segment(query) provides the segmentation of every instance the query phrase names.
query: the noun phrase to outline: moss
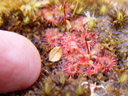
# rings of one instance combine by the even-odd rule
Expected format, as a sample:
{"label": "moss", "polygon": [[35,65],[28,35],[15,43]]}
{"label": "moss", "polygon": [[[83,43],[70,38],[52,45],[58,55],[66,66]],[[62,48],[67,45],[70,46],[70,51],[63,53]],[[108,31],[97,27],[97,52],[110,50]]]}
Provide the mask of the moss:
{"label": "moss", "polygon": [[125,10],[126,9],[121,8],[123,9],[117,9],[113,10],[107,14],[109,14],[109,15],[112,19],[113,24],[116,29],[120,29],[121,27],[121,29],[125,27],[127,25],[128,21],[126,20],[128,20],[128,16]]}

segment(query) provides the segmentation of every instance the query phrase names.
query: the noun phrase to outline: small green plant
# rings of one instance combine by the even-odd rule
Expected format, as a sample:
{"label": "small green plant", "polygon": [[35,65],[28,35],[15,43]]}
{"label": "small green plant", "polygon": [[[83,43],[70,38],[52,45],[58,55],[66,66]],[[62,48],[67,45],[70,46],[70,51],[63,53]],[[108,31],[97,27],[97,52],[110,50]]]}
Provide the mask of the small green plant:
{"label": "small green plant", "polygon": [[121,29],[125,27],[128,23],[128,14],[127,16],[126,11],[127,10],[123,9],[118,10],[120,9],[114,9],[116,10],[112,10],[112,11],[108,13],[111,18],[111,22],[112,21],[114,26],[116,29],[120,29],[121,27]]}

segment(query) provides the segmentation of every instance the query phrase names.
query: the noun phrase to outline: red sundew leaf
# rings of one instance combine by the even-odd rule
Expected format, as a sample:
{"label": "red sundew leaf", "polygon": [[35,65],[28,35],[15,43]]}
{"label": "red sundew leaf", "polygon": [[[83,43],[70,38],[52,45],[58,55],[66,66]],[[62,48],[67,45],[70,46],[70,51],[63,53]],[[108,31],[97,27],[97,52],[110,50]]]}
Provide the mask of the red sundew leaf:
{"label": "red sundew leaf", "polygon": [[97,66],[93,65],[89,65],[85,71],[86,72],[82,72],[86,75],[89,75],[90,76],[94,74],[98,73],[99,70]]}
{"label": "red sundew leaf", "polygon": [[79,66],[76,62],[75,64],[71,63],[67,63],[63,68],[64,73],[65,72],[69,75],[73,75],[77,74],[79,69]]}
{"label": "red sundew leaf", "polygon": [[65,7],[66,8],[65,0],[64,0],[63,4],[64,10],[64,18],[65,26],[67,25],[66,18],[67,20],[66,13]]}
{"label": "red sundew leaf", "polygon": [[84,43],[85,45],[87,41],[87,43],[89,48],[94,45],[97,41],[97,34],[92,34],[94,33],[88,32],[87,31],[82,35],[81,36],[83,45]]}
{"label": "red sundew leaf", "polygon": [[44,30],[46,31],[46,35],[45,33],[46,37],[47,38],[45,38],[49,45],[54,46],[58,40],[61,34],[60,34],[58,29],[56,28],[52,28]]}
{"label": "red sundew leaf", "polygon": [[63,49],[63,53],[68,55],[68,53],[73,53],[75,51],[73,50],[78,50],[77,40],[75,39],[77,39],[75,35],[74,34],[66,33],[66,35],[62,37],[62,42],[61,42],[63,46],[62,45]]}
{"label": "red sundew leaf", "polygon": [[85,23],[87,23],[87,18],[85,17],[80,17],[75,20],[71,22],[72,29],[76,31],[81,31],[81,32],[85,30],[83,26],[84,26]]}
{"label": "red sundew leaf", "polygon": [[105,71],[109,70],[113,70],[113,67],[118,63],[116,61],[118,60],[112,56],[108,55],[103,55],[105,56],[98,56],[98,61],[101,65],[102,67]]}
{"label": "red sundew leaf", "polygon": [[79,60],[79,64],[82,65],[86,66],[87,65],[89,64],[89,58],[87,57],[81,57]]}
{"label": "red sundew leaf", "polygon": [[53,14],[49,9],[45,8],[46,9],[42,9],[42,14],[44,18],[45,19],[49,22],[50,22],[54,23],[55,21]]}
{"label": "red sundew leaf", "polygon": [[90,47],[88,43],[89,42],[85,42],[87,51],[88,54],[90,54]]}

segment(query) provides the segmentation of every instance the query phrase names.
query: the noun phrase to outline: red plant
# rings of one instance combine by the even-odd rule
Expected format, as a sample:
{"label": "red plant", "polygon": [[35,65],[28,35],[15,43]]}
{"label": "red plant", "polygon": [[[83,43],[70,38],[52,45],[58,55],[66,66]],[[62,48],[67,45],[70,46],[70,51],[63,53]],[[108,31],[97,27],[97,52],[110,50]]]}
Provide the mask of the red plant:
{"label": "red plant", "polygon": [[67,7],[65,3],[63,4],[58,5],[60,6],[54,6],[56,7],[52,10],[53,16],[54,14],[54,19],[55,19],[57,23],[62,23],[60,24],[65,23],[66,26],[66,19],[70,17],[72,15],[68,15],[72,12],[71,11],[68,7],[68,5]]}
{"label": "red plant", "polygon": [[61,38],[62,42],[62,45],[64,49],[63,53],[65,54],[72,53],[75,51],[73,50],[78,50],[77,41],[77,39],[75,35],[70,33],[66,32],[64,36]]}
{"label": "red plant", "polygon": [[89,62],[88,60],[88,65],[86,66],[84,70],[80,71],[86,75],[90,75],[89,76],[97,73],[101,70],[101,66],[97,59],[97,55],[90,55],[89,60],[88,58]]}
{"label": "red plant", "polygon": [[116,61],[118,60],[113,57],[115,56],[108,55],[104,55],[102,56],[98,56],[98,61],[101,65],[103,70],[104,68],[105,71],[109,71],[113,70],[113,67],[118,63]]}
{"label": "red plant", "polygon": [[[74,75],[80,72],[86,75],[90,75],[89,76],[97,73],[101,71],[101,70],[108,71],[112,70],[113,68],[117,63],[117,59],[115,59],[113,55],[105,55],[106,53],[111,53],[111,52],[104,51],[102,46],[99,42],[98,44],[97,35],[99,34],[95,34],[86,30],[82,31],[83,29],[78,31],[78,28],[77,30],[71,29],[71,31],[62,33],[60,33],[58,29],[47,29],[46,32],[46,39],[48,43],[52,46],[59,46],[62,48],[63,52],[63,60],[64,58],[65,62],[63,62],[61,66],[63,71],[69,75]],[[104,54],[104,55],[101,54],[105,53]],[[81,27],[82,29],[82,26]],[[67,62],[69,63],[66,63]]]}
{"label": "red plant", "polygon": [[65,25],[67,25],[66,22],[67,17],[66,16],[66,10],[65,9],[66,5],[65,4],[65,0],[64,0],[63,4],[64,8],[64,17]]}
{"label": "red plant", "polygon": [[94,74],[98,73],[99,70],[98,70],[97,66],[93,65],[89,65],[91,66],[88,66],[86,70],[83,72],[85,75],[89,75],[90,76]]}
{"label": "red plant", "polygon": [[88,21],[87,17],[78,17],[77,19],[71,22],[72,28],[72,30],[78,31],[82,31],[81,32],[85,30],[84,28],[84,24],[87,23],[87,19]]}
{"label": "red plant", "polygon": [[82,36],[81,34],[82,41],[81,39],[82,44],[84,44],[85,45],[87,49],[87,53],[90,54],[90,49],[93,45],[94,47],[94,45],[97,41],[97,35],[87,31],[86,30]]}
{"label": "red plant", "polygon": [[65,1],[65,0],[63,1],[65,2],[61,2],[60,4],[52,6],[51,10],[50,8],[46,8],[42,9],[42,10],[41,14],[46,21],[47,22],[57,26],[59,24],[63,24],[64,22],[66,26],[66,22],[67,18],[71,17],[71,10],[69,6]]}
{"label": "red plant", "polygon": [[[59,32],[60,30],[56,28],[52,28],[48,29],[45,30],[46,34],[46,38],[45,38],[49,45],[53,47],[59,46],[62,48],[63,56],[64,61],[61,66],[62,70],[69,75],[74,75],[80,72],[81,72],[86,75],[90,75],[89,76],[97,73],[101,70],[108,71],[112,70],[113,68],[117,63],[117,59],[115,59],[113,55],[103,55],[101,54],[105,53],[101,44],[99,43],[97,38],[98,34],[90,32],[88,32],[88,28],[84,28],[89,26],[87,25],[88,19],[88,17],[81,16],[77,17],[76,18],[76,19],[70,22],[71,16],[71,10],[69,6],[65,1],[66,0],[62,0],[60,4],[53,6],[51,9],[47,8],[42,9],[42,15],[45,21],[46,19],[47,23],[49,23],[53,25],[53,24],[57,26],[58,26],[58,24],[60,29],[60,25],[64,24],[64,22],[67,28],[66,20],[68,19],[69,20],[69,24],[71,27],[69,31],[67,32],[61,33]],[[91,3],[91,1],[93,2],[95,0],[90,0]],[[84,24],[85,25],[87,26],[84,27]],[[110,53],[109,51],[108,53]]]}
{"label": "red plant", "polygon": [[80,57],[79,62],[80,65],[87,66],[89,64],[89,60],[91,60],[87,57],[83,56],[84,57]]}
{"label": "red plant", "polygon": [[65,64],[66,65],[62,67],[62,70],[68,74],[69,75],[73,75],[77,74],[79,69],[79,65],[76,63],[70,63],[72,62]]}
{"label": "red plant", "polygon": [[50,28],[52,29],[47,29],[45,30],[46,34],[45,33],[46,37],[47,38],[45,38],[49,45],[54,46],[55,46],[55,45],[57,42],[61,34],[60,34],[58,29],[56,28]]}
{"label": "red plant", "polygon": [[47,8],[43,9],[42,10],[42,14],[43,18],[48,22],[46,23],[50,23],[53,24],[51,23],[55,24],[56,22],[54,16],[54,15],[51,10],[50,10]]}

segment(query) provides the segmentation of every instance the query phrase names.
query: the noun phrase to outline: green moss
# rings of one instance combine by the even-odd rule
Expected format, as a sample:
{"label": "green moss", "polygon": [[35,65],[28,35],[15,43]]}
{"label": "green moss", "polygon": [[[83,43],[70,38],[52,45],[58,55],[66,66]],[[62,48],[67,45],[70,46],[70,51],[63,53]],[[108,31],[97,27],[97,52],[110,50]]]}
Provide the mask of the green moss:
{"label": "green moss", "polygon": [[99,12],[101,15],[105,15],[107,13],[108,9],[106,5],[102,5],[100,9],[99,8]]}

